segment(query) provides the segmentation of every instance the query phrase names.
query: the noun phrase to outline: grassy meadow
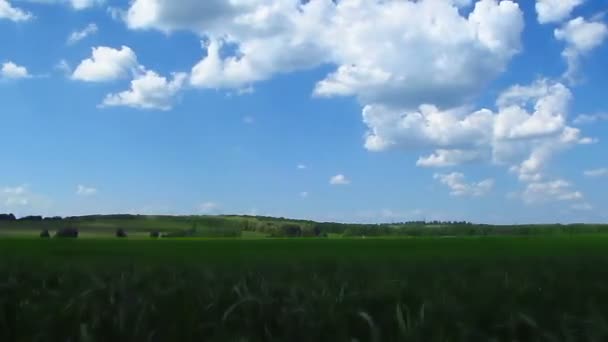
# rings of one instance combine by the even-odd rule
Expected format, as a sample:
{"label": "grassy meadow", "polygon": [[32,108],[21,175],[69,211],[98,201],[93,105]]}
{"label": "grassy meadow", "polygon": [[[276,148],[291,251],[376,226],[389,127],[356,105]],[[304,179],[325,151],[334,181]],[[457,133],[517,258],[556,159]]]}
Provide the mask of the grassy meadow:
{"label": "grassy meadow", "polygon": [[[151,228],[169,232],[168,225],[149,227],[133,224],[126,239],[113,238],[113,229],[127,224],[79,226],[84,235],[77,239],[38,239],[32,226],[13,222],[0,228],[5,233],[0,238],[0,341],[519,341],[608,341],[608,235],[595,228],[572,233],[538,234],[517,234],[354,237],[332,232],[326,237],[269,238],[268,233],[244,228],[238,238],[213,238],[198,234],[206,225],[199,223],[196,235],[184,238],[151,239],[146,234]],[[179,230],[192,228],[190,219],[169,228]]]}

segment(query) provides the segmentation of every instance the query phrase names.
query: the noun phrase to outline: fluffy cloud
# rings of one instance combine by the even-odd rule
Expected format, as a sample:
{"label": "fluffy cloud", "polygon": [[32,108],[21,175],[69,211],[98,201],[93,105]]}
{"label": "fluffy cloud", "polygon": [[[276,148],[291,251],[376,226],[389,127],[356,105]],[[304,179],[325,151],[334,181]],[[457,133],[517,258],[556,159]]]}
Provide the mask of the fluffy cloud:
{"label": "fluffy cloud", "polygon": [[529,183],[522,195],[523,200],[527,203],[538,203],[554,201],[580,201],[585,198],[581,192],[573,190],[571,185],[569,182],[562,180],[552,180],[554,181],[540,182]]}
{"label": "fluffy cloud", "polygon": [[175,73],[170,80],[165,77],[159,75],[155,72],[149,70],[144,73],[137,75],[131,82],[131,87],[129,90],[114,94],[107,95],[103,102],[102,106],[127,106],[142,109],[149,109],[168,110],[172,108],[173,99],[182,88],[188,76],[183,73]]}
{"label": "fluffy cloud", "polygon": [[138,68],[137,56],[128,46],[123,46],[119,49],[114,49],[110,47],[101,46],[92,48],[92,56],[84,60],[77,66],[72,75],[72,79],[90,82],[101,82],[114,80],[128,76],[130,72]]}
{"label": "fluffy cloud", "polygon": [[2,68],[0,70],[0,78],[15,79],[28,78],[32,76],[28,72],[27,68],[23,66],[20,66],[14,63],[9,61],[2,64]]}
{"label": "fluffy cloud", "polygon": [[582,4],[585,0],[537,0],[536,5],[536,10],[538,15],[538,19],[539,23],[543,24],[555,22],[560,22],[565,19],[569,17],[574,8]]}
{"label": "fluffy cloud", "polygon": [[584,175],[588,177],[607,177],[608,175],[608,168],[601,168],[597,169],[589,170],[584,171]]}
{"label": "fluffy cloud", "polygon": [[466,162],[483,159],[490,160],[497,164],[510,165],[512,170],[519,173],[521,180],[538,179],[543,168],[555,153],[570,146],[589,141],[580,137],[580,130],[566,125],[569,104],[572,98],[569,89],[562,84],[545,80],[540,80],[528,86],[513,86],[501,94],[496,102],[497,110],[483,109],[472,112],[464,108],[442,110],[430,105],[422,105],[418,110],[396,109],[380,105],[366,105],[363,110],[363,119],[368,128],[365,145],[370,151],[380,151],[392,149],[417,150],[436,149],[430,156],[420,158],[416,164],[428,167],[451,166]]}
{"label": "fluffy cloud", "polygon": [[93,34],[97,33],[98,29],[97,25],[95,23],[91,23],[86,26],[86,27],[79,31],[75,31],[71,33],[67,40],[68,45],[69,44],[74,44],[80,41]]}
{"label": "fluffy cloud", "polygon": [[342,174],[338,174],[330,178],[330,179],[329,183],[332,185],[349,185],[351,182],[346,176]]}
{"label": "fluffy cloud", "polygon": [[518,5],[510,1],[483,0],[476,3],[472,12],[466,17],[462,16],[454,5],[447,1],[383,2],[348,1],[338,4],[336,13],[331,19],[332,26],[325,34],[332,61],[339,65],[338,69],[316,85],[315,94],[321,96],[334,96],[355,95],[364,103],[381,103],[385,105],[413,108],[423,103],[453,106],[472,96],[490,80],[503,71],[507,63],[520,49],[520,35],[523,29],[523,19]]}
{"label": "fluffy cloud", "polygon": [[365,1],[351,0],[336,2],[329,0],[316,0],[303,3],[299,0],[269,1],[254,0],[226,1],[215,0],[202,2],[193,0],[175,2],[164,0],[136,0],[131,5],[126,16],[127,25],[134,29],[191,30],[205,37],[206,56],[192,68],[191,84],[204,88],[242,88],[253,82],[267,79],[278,73],[310,68],[327,63],[336,65],[337,69],[316,85],[315,94],[319,96],[356,96],[363,102],[379,102],[415,106],[425,102],[439,104],[456,103],[475,94],[484,84],[503,71],[511,57],[520,50],[520,35],[523,29],[522,14],[517,4],[511,1],[480,0],[466,17],[459,12],[459,6],[469,6],[472,1]]}
{"label": "fluffy cloud", "polygon": [[483,158],[483,154],[481,151],[471,150],[463,150],[455,149],[451,150],[439,149],[432,154],[426,157],[420,157],[416,164],[417,166],[428,167],[446,167],[458,165],[479,160]]}
{"label": "fluffy cloud", "polygon": [[78,185],[77,187],[76,194],[80,196],[92,196],[97,194],[97,189],[93,187],[89,187],[82,185]]}
{"label": "fluffy cloud", "polygon": [[464,174],[456,172],[448,174],[435,174],[434,178],[449,188],[451,196],[468,196],[477,197],[485,195],[494,187],[494,179],[488,179],[478,182],[467,183]]}
{"label": "fluffy cloud", "polygon": [[572,80],[578,68],[581,56],[588,54],[594,49],[600,46],[608,36],[608,27],[603,22],[588,21],[581,17],[579,17],[569,21],[560,28],[554,31],[554,35],[556,39],[566,42],[566,47],[562,54],[568,63],[568,68],[565,74],[566,77]]}
{"label": "fluffy cloud", "polygon": [[8,0],[0,0],[0,19],[7,19],[16,22],[26,21],[31,19],[34,17],[30,13],[25,11],[18,8],[13,7]]}

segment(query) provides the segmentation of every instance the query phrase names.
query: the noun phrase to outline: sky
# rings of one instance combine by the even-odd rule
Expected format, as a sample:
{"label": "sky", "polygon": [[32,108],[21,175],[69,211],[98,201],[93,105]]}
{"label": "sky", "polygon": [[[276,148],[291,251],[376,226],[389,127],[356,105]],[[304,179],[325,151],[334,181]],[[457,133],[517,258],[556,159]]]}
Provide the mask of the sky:
{"label": "sky", "polygon": [[608,222],[608,84],[608,2],[604,0],[417,0],[179,0],[0,0],[0,212],[44,216],[122,213],[153,214],[250,214],[345,222],[396,222],[414,220],[465,220],[487,224]]}

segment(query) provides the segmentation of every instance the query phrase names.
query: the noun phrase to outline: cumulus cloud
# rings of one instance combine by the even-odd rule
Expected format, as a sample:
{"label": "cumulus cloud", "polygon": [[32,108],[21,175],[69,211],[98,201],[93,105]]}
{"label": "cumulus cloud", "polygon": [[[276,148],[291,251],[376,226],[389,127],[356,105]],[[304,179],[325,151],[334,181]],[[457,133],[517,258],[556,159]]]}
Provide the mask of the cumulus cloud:
{"label": "cumulus cloud", "polygon": [[192,68],[191,84],[204,88],[243,88],[254,82],[267,79],[276,74],[309,68],[328,63],[336,65],[337,69],[316,85],[315,94],[319,96],[356,96],[364,102],[380,101],[388,103],[415,105],[426,102],[438,104],[455,103],[471,96],[505,68],[510,58],[520,50],[520,35],[523,29],[523,17],[518,5],[511,1],[480,0],[466,17],[459,12],[459,7],[471,5],[471,1],[343,1],[319,0],[302,3],[298,0],[274,1],[231,1],[215,0],[207,1],[185,0],[178,3],[165,0],[137,0],[132,2],[125,19],[129,27],[136,29],[155,29],[164,31],[185,30],[193,31],[204,37],[205,57]]}
{"label": "cumulus cloud", "polygon": [[528,86],[516,85],[503,92],[496,101],[497,110],[483,109],[472,112],[466,108],[443,110],[431,105],[422,105],[417,110],[397,109],[375,104],[365,106],[363,110],[363,121],[368,127],[365,146],[369,151],[381,151],[393,149],[413,150],[436,149],[430,156],[420,158],[417,163],[420,166],[452,166],[476,160],[489,160],[496,164],[507,165],[520,174],[522,179],[538,178],[542,169],[555,153],[570,146],[589,141],[581,137],[580,130],[566,125],[569,105],[572,99],[571,91],[563,84],[546,80],[539,80]]}
{"label": "cumulus cloud", "polygon": [[494,183],[494,179],[488,179],[478,182],[473,182],[467,183],[464,174],[458,172],[454,172],[449,174],[435,174],[434,178],[446,186],[450,189],[450,195],[455,196],[464,196],[479,197],[485,195],[492,190]]}
{"label": "cumulus cloud", "polygon": [[568,64],[568,68],[564,76],[571,80],[573,80],[578,69],[581,57],[588,54],[603,43],[608,36],[608,28],[606,24],[598,21],[588,21],[581,17],[578,17],[569,21],[562,26],[554,31],[555,38],[566,43],[566,47],[562,53]]}
{"label": "cumulus cloud", "polygon": [[97,25],[95,23],[91,23],[86,26],[86,27],[79,31],[75,31],[71,33],[67,40],[68,45],[69,44],[74,44],[84,39],[89,36],[94,34],[97,33],[98,29]]}
{"label": "cumulus cloud", "polygon": [[2,68],[0,70],[0,77],[8,79],[16,79],[27,78],[31,77],[26,67],[18,65],[14,63],[9,61],[2,64]]}
{"label": "cumulus cloud", "polygon": [[342,174],[338,174],[332,177],[331,176],[329,183],[332,185],[348,185],[352,182],[344,175]]}
{"label": "cumulus cloud", "polygon": [[15,22],[20,22],[29,20],[33,18],[32,14],[23,10],[12,6],[8,0],[0,0],[0,19],[6,19]]}
{"label": "cumulus cloud", "polygon": [[126,77],[138,67],[137,57],[133,51],[127,46],[123,46],[119,49],[115,49],[110,47],[101,46],[92,48],[92,56],[84,60],[77,66],[72,75],[72,79],[89,82],[99,82],[110,81]]}
{"label": "cumulus cloud", "polygon": [[578,6],[582,4],[586,0],[536,0],[536,9],[538,16],[538,22],[542,24],[560,22],[570,17],[572,11]]}
{"label": "cumulus cloud", "polygon": [[588,170],[584,171],[584,175],[588,177],[608,177],[608,168],[600,168],[598,169]]}
{"label": "cumulus cloud", "polygon": [[438,149],[432,154],[426,157],[420,157],[415,165],[425,167],[449,167],[479,160],[483,158],[481,151],[469,150],[463,150],[453,149],[455,150]]}
{"label": "cumulus cloud", "polygon": [[77,187],[76,194],[80,196],[92,196],[97,194],[97,189],[93,187],[88,187],[84,185],[78,185]]}
{"label": "cumulus cloud", "polygon": [[132,81],[130,89],[116,94],[108,94],[103,101],[102,106],[126,106],[141,109],[147,109],[170,110],[173,105],[173,101],[175,97],[182,88],[187,78],[186,73],[174,73],[171,79],[158,75],[156,72],[148,70],[141,74],[136,75]]}
{"label": "cumulus cloud", "polygon": [[542,182],[533,182],[528,184],[522,195],[523,200],[527,203],[538,203],[554,201],[580,201],[584,199],[583,194],[579,191],[572,190],[572,186],[569,182],[559,179],[557,180]]}

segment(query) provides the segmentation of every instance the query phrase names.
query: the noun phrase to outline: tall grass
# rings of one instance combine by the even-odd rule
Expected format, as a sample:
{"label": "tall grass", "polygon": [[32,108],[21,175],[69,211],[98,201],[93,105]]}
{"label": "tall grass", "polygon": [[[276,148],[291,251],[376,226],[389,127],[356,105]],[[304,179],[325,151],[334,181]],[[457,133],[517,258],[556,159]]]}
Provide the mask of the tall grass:
{"label": "tall grass", "polygon": [[108,240],[0,240],[0,341],[493,341],[602,341],[608,339],[608,256],[605,252],[608,240],[578,237],[531,239],[490,238],[486,239],[335,240],[207,241],[169,240],[122,241]]}

